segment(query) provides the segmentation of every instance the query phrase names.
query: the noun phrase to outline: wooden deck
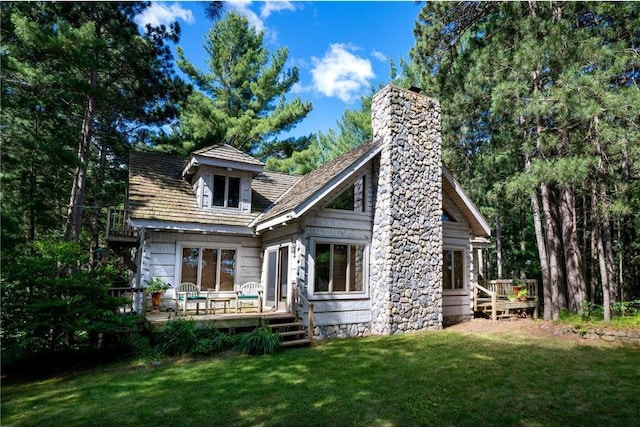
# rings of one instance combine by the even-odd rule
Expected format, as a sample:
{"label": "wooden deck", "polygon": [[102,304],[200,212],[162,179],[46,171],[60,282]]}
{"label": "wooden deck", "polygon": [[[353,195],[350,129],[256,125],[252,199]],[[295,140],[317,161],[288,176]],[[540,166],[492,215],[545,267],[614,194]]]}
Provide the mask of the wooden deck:
{"label": "wooden deck", "polygon": [[213,322],[217,329],[239,329],[257,327],[262,326],[268,323],[276,323],[293,317],[290,313],[284,312],[256,312],[230,313],[202,314],[196,315],[194,311],[188,311],[186,315],[180,314],[178,315],[174,312],[146,313],[144,323],[146,329],[152,332],[158,332],[162,330],[167,322],[177,318],[181,318],[185,319],[190,318],[201,324]]}
{"label": "wooden deck", "polygon": [[539,299],[538,298],[537,281],[530,279],[521,281],[520,287],[527,290],[528,296],[526,300],[518,301],[511,301],[506,297],[513,292],[513,284],[511,279],[503,279],[499,280],[484,281],[479,283],[474,283],[474,312],[482,312],[491,315],[492,320],[496,322],[498,318],[512,318],[520,309],[533,309],[533,318],[537,320]]}

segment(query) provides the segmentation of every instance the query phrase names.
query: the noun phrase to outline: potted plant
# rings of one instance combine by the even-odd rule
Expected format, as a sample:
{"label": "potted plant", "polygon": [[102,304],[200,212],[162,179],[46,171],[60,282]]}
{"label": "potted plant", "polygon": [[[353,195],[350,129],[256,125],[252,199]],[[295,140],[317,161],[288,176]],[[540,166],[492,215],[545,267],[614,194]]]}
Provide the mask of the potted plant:
{"label": "potted plant", "polygon": [[151,293],[153,308],[152,313],[159,313],[159,307],[162,295],[166,290],[170,288],[170,285],[166,283],[161,279],[156,277],[148,281],[147,282],[146,292]]}
{"label": "potted plant", "polygon": [[519,278],[515,278],[513,279],[512,280],[512,293],[516,296],[521,289],[521,281]]}
{"label": "potted plant", "polygon": [[519,301],[526,301],[528,297],[528,293],[527,289],[520,289],[516,295],[516,299]]}
{"label": "potted plant", "polygon": [[513,294],[509,294],[507,297],[507,299],[511,302],[515,302],[517,299],[517,295]]}

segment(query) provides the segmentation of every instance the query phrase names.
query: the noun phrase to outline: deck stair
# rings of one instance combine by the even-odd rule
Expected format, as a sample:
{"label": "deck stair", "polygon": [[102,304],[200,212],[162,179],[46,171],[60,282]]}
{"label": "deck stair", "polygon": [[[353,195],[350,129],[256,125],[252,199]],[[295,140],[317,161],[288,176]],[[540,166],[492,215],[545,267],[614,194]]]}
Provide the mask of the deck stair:
{"label": "deck stair", "polygon": [[294,316],[289,317],[285,317],[271,320],[268,325],[273,331],[279,333],[282,339],[280,347],[285,348],[303,346],[307,346],[311,343],[303,326]]}

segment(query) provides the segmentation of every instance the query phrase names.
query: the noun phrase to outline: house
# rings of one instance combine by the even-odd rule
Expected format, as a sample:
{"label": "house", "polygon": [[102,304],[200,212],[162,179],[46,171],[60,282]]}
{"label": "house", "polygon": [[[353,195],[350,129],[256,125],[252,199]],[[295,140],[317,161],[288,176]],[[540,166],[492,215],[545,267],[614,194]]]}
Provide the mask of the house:
{"label": "house", "polygon": [[[314,336],[322,337],[385,334],[442,328],[443,323],[472,318],[472,288],[478,267],[473,242],[490,235],[489,225],[441,161],[440,110],[438,102],[415,91],[387,86],[374,96],[372,106],[373,139],[303,177],[265,171],[262,163],[224,143],[196,151],[187,160],[164,154],[133,152],[130,157],[128,198],[129,224],[136,231],[135,286],[142,286],[153,276],[174,284],[186,281],[196,283],[202,289],[231,292],[244,282],[257,281],[265,286],[264,309],[292,311],[294,287],[314,305]],[[303,322],[307,310],[301,306]]]}

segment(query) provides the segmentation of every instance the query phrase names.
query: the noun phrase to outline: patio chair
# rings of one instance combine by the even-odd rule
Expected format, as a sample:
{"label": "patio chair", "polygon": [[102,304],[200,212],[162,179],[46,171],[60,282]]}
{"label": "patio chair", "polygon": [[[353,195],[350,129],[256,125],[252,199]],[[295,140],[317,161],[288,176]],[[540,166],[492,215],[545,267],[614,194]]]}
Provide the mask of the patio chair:
{"label": "patio chair", "polygon": [[207,295],[200,295],[196,284],[189,282],[184,282],[176,286],[174,301],[176,309],[176,314],[179,314],[179,309],[181,305],[183,313],[186,314],[188,303],[196,303],[196,315],[199,314],[199,307],[200,303],[204,303],[204,311],[207,315]]}
{"label": "patio chair", "polygon": [[240,311],[245,303],[255,307],[254,303],[257,303],[257,305],[259,312],[262,312],[262,299],[263,289],[262,285],[256,282],[250,282],[243,284],[237,292],[236,305],[236,312]]}

